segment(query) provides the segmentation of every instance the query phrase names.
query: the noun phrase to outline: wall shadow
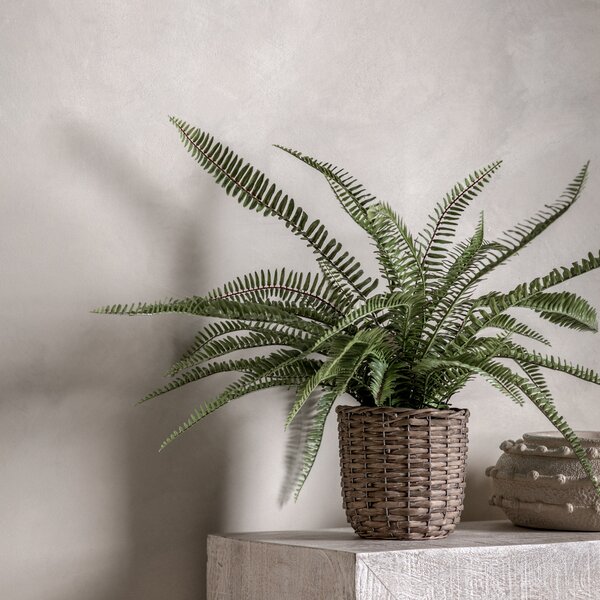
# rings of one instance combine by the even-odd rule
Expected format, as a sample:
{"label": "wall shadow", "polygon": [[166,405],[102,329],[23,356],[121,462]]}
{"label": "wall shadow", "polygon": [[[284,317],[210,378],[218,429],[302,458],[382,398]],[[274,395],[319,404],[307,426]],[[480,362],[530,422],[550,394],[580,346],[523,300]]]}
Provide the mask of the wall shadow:
{"label": "wall shadow", "polygon": [[[155,451],[164,437],[189,415],[191,409],[212,396],[214,384],[204,382],[185,387],[172,394],[123,413],[121,464],[115,465],[126,476],[128,504],[127,508],[126,555],[112,581],[104,581],[101,589],[90,588],[90,599],[202,599],[205,593],[206,535],[222,529],[225,494],[226,451],[228,434],[227,422],[218,415],[211,415],[210,422],[200,423],[196,430],[160,454]],[[123,217],[127,230],[135,231],[136,237],[150,241],[169,235],[172,265],[170,281],[165,282],[175,297],[207,291],[201,279],[209,250],[203,243],[215,226],[214,204],[205,200],[214,194],[214,182],[199,172],[188,187],[191,201],[197,205],[193,218],[187,211],[181,214],[170,206],[169,193],[154,182],[151,173],[144,172],[127,149],[117,148],[106,135],[90,129],[88,123],[71,121],[62,124],[60,134],[69,153],[86,168],[87,175],[96,178],[111,190],[98,210],[114,211]],[[115,379],[102,372],[88,373],[108,396],[119,395],[128,408],[156,384],[162,385],[166,382],[155,378],[180,356],[201,325],[199,319],[176,315],[155,318],[167,321],[151,333],[167,336],[153,341],[160,350],[149,351],[147,355],[158,359],[136,367],[133,380],[124,384],[127,358],[140,349],[135,342],[118,348],[103,329],[107,322],[100,322],[88,332],[91,337],[87,344],[91,369],[96,362],[94,356],[110,350],[114,354],[123,353],[123,370]],[[129,336],[135,337],[136,319],[126,324]],[[73,332],[73,347],[77,348],[77,334]],[[129,300],[121,297],[108,300],[118,302]],[[182,147],[181,160],[189,160]],[[143,300],[157,300],[149,293]]]}
{"label": "wall shadow", "polygon": [[491,487],[489,479],[481,476],[483,469],[473,466],[471,475],[467,469],[466,484],[466,489],[464,505],[464,509],[462,515],[462,521],[471,521],[492,520],[501,519],[502,515],[489,505],[488,501],[491,495]]}

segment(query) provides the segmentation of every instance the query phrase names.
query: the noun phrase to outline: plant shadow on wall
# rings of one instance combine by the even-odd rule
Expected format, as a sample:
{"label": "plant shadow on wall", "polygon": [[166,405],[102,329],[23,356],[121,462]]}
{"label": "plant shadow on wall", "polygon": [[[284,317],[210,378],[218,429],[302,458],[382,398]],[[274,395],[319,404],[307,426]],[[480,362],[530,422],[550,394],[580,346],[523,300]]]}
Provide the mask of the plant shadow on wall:
{"label": "plant shadow on wall", "polygon": [[[444,536],[451,531],[462,507],[466,411],[450,408],[450,401],[472,378],[480,378],[519,405],[529,399],[569,442],[597,492],[600,486],[577,436],[559,414],[542,371],[548,368],[600,385],[600,374],[550,354],[527,349],[519,340],[551,345],[537,330],[517,320],[510,309],[525,308],[561,327],[597,332],[597,313],[587,300],[569,291],[554,291],[558,285],[600,267],[600,255],[594,254],[503,292],[476,293],[478,284],[542,233],[577,201],[584,186],[588,167],[586,163],[559,198],[493,241],[485,240],[483,212],[470,239],[455,242],[459,218],[499,168],[501,160],[480,169],[458,184],[436,205],[424,230],[415,238],[391,206],[376,200],[348,172],[290,149],[279,147],[324,175],[343,209],[372,239],[384,284],[364,274],[359,262],[330,235],[320,220],[311,220],[306,212],[264,175],[208,133],[172,117],[184,144],[195,160],[242,206],[279,220],[313,249],[321,273],[300,273],[286,269],[255,271],[200,296],[103,306],[94,312],[113,315],[188,314],[222,319],[204,328],[181,358],[169,370],[172,380],[144,397],[145,402],[221,372],[237,372],[240,377],[209,402],[202,403],[161,444],[162,449],[224,405],[247,394],[274,387],[289,387],[297,392],[285,425],[290,425],[313,400],[312,421],[295,487],[297,495],[310,472],[321,443],[325,421],[338,397],[347,392],[363,407],[340,410],[340,440],[344,431],[364,441],[364,426],[374,423],[373,436],[402,430],[381,420],[411,419],[431,429],[424,438],[436,437],[439,459],[449,461],[454,454],[448,449],[458,447],[460,467],[435,469],[440,481],[425,476],[426,485],[417,484],[420,500],[437,506],[438,491],[453,493],[451,527],[446,513],[433,523],[425,512],[421,530],[413,531],[409,489],[397,480],[376,520],[368,498],[375,474],[365,471],[365,485],[354,495],[344,489],[345,509],[356,506],[363,537]],[[405,452],[382,451],[384,486],[390,476],[388,456],[397,464],[397,477],[406,479]],[[231,358],[232,352],[264,348],[259,356]],[[457,443],[444,440],[434,432],[453,430]],[[364,442],[359,464],[373,461]],[[434,419],[453,419],[454,425],[432,424]],[[430,459],[426,469],[431,476],[436,461]],[[381,504],[381,496],[376,494],[372,505]],[[353,472],[348,452],[348,474]],[[406,521],[407,532],[397,525]]]}
{"label": "plant shadow on wall", "polygon": [[[102,582],[111,588],[98,593],[98,598],[156,598],[201,596],[205,588],[206,534],[221,530],[226,502],[227,442],[230,430],[223,419],[215,421],[203,431],[203,444],[192,443],[183,451],[158,454],[158,443],[168,430],[175,406],[185,411],[186,403],[214,393],[210,382],[179,396],[177,405],[148,404],[145,411],[134,404],[147,390],[151,374],[143,366],[151,360],[161,367],[181,354],[187,337],[192,336],[198,321],[182,324],[179,334],[167,333],[164,326],[172,327],[168,322],[159,323],[144,348],[140,348],[139,338],[145,336],[138,321],[125,324],[124,344],[131,340],[131,358],[114,357],[114,378],[103,371],[98,386],[106,400],[119,413],[121,441],[127,446],[121,454],[122,460],[115,468],[125,471],[118,479],[128,482],[128,529],[121,540],[127,548],[126,562],[120,561],[121,574],[114,577],[112,587],[105,577]],[[162,247],[166,239],[174,240],[168,250],[172,255],[172,278],[165,284],[177,293],[186,292],[192,287],[202,288],[203,263],[208,251],[205,242],[218,219],[214,203],[204,203],[210,184],[197,176],[189,187],[193,211],[180,213],[169,206],[169,192],[160,188],[138,164],[101,133],[90,131],[89,126],[71,122],[64,127],[64,135],[70,150],[92,175],[109,188],[103,196],[103,209],[113,212],[149,245],[154,241]],[[94,329],[94,338],[100,342],[96,352],[102,353],[115,342]]]}

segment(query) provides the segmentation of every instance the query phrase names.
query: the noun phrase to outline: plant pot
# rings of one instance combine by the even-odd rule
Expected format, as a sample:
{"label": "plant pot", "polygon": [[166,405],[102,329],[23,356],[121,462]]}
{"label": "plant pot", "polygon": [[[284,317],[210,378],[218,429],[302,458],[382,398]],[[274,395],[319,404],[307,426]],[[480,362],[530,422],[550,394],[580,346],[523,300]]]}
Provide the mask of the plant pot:
{"label": "plant pot", "polygon": [[467,424],[469,411],[462,409],[408,409],[385,407],[358,407],[340,406],[336,409],[338,420],[343,504],[348,521],[359,536],[365,538],[410,540],[443,538],[453,531],[460,518],[463,507],[467,445]]}
{"label": "plant pot", "polygon": [[[490,499],[490,504],[500,507],[514,524],[532,528],[561,530],[600,531],[600,501],[595,492],[593,486],[571,448],[559,432],[525,433],[522,439],[505,441],[499,446],[503,452],[495,466],[487,468],[486,473],[493,480],[493,495]],[[596,475],[600,477],[600,432],[582,432],[575,432],[580,439]]]}

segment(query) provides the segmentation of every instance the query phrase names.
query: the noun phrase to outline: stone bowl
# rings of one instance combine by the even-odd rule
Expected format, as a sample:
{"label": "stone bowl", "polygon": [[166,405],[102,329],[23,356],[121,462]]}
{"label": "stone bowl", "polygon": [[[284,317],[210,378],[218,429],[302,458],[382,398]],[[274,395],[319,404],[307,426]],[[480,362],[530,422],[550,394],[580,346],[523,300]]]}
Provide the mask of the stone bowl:
{"label": "stone bowl", "polygon": [[[486,474],[493,480],[493,493],[489,504],[502,508],[506,515],[515,525],[543,529],[589,531],[600,531],[600,501],[592,485],[571,448],[558,431],[525,433],[522,439],[505,441],[499,446],[503,452],[495,466],[486,468]],[[600,477],[600,432],[590,431],[575,432],[580,439],[596,475]]]}

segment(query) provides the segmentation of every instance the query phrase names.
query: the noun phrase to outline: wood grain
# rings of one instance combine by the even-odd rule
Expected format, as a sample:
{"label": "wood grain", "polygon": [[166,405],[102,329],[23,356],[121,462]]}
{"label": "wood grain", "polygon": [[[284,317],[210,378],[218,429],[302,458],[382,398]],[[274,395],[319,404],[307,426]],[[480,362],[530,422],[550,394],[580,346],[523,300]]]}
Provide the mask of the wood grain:
{"label": "wood grain", "polygon": [[462,523],[455,533],[443,540],[411,542],[361,540],[349,528],[315,531],[249,533],[209,537],[208,600],[468,600],[472,599],[557,600],[593,600],[598,598],[597,583],[600,579],[600,533],[531,530],[516,527],[505,521]]}
{"label": "wood grain", "polygon": [[355,570],[355,557],[353,553],[297,546],[279,545],[213,536],[208,537],[207,600],[338,600],[355,600],[354,574]]}

